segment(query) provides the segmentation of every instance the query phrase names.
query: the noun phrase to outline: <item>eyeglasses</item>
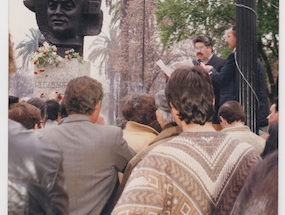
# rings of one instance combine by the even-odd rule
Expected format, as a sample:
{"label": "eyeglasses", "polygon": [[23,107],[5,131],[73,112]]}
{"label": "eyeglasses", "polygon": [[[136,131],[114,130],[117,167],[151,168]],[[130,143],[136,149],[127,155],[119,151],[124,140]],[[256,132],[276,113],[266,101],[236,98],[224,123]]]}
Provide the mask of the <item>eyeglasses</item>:
{"label": "eyeglasses", "polygon": [[208,46],[203,46],[199,47],[195,47],[196,52],[197,51],[200,50],[204,50],[208,48]]}

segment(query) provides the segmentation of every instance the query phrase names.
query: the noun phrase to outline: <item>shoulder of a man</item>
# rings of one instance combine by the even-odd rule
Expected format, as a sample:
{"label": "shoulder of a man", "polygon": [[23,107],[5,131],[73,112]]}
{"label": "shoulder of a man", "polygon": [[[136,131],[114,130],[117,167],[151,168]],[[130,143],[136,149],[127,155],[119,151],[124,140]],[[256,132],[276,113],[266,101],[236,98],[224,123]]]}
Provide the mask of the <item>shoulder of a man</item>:
{"label": "shoulder of a man", "polygon": [[[116,202],[118,200],[122,193],[129,178],[133,170],[143,159],[153,148],[173,138],[175,136],[169,136],[156,142],[154,142],[145,149],[137,153],[128,163],[126,168],[124,172],[123,178],[118,190],[116,198]],[[174,128],[170,130],[180,131],[180,129],[178,128]]]}
{"label": "shoulder of a man", "polygon": [[21,145],[27,149],[30,149],[30,151],[34,158],[34,160],[37,159],[37,160],[44,159],[51,157],[59,162],[61,162],[62,158],[62,153],[58,146],[51,141],[48,140],[44,135],[37,131],[40,131],[38,130],[28,130],[23,127],[19,124],[19,127],[15,124],[8,122],[12,126],[9,130],[9,144],[18,145],[22,144]]}
{"label": "shoulder of a man", "polygon": [[218,57],[215,53],[209,61],[208,64],[213,66],[215,69],[219,71],[224,64],[226,60],[226,59],[219,57]]}
{"label": "shoulder of a man", "polygon": [[261,158],[257,150],[249,143],[234,137],[233,137],[228,140],[228,144],[227,146],[229,150],[228,151],[229,154],[232,153],[232,155],[239,156],[240,158],[239,160],[241,161],[245,159],[252,161],[254,163],[258,162]]}
{"label": "shoulder of a man", "polygon": [[149,145],[150,146],[157,143],[158,142],[163,141],[163,142],[167,140],[180,134],[182,131],[181,127],[177,126],[174,126],[170,127],[166,129],[161,131],[158,135]]}
{"label": "shoulder of a man", "polygon": [[55,182],[56,176],[59,170],[63,160],[63,154],[61,150],[55,143],[50,140],[49,140],[42,134],[38,132],[34,132],[37,137],[37,151],[35,151],[35,162],[39,169],[37,170],[45,172],[42,175],[42,179],[46,182],[48,186],[53,186],[53,182]]}
{"label": "shoulder of a man", "polygon": [[[41,134],[33,130],[28,130],[12,122],[9,125],[9,178],[13,183],[13,178],[16,177],[23,180],[20,183],[25,183],[29,184],[29,192],[33,199],[39,198],[38,200],[38,204],[46,203],[54,201],[57,197],[48,200],[50,193],[44,197],[39,193],[59,192],[56,194],[65,195],[65,192],[63,186],[59,188],[58,184],[58,175],[62,173],[62,161],[63,159],[61,150],[53,143],[49,141]],[[67,197],[63,196],[59,204],[56,203],[53,208],[55,208],[63,202],[67,201]],[[19,183],[17,180],[15,183]],[[64,211],[66,208],[62,208]],[[27,169],[27,164],[29,165]]]}

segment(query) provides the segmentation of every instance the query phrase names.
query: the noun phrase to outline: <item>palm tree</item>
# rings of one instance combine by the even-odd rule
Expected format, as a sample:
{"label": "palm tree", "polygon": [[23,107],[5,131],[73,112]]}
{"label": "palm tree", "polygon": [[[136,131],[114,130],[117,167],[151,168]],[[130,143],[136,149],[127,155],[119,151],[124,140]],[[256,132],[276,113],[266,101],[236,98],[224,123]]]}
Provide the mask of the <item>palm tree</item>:
{"label": "palm tree", "polygon": [[16,57],[18,57],[16,58],[22,57],[22,68],[27,68],[29,67],[30,59],[34,52],[38,49],[39,45],[39,42],[43,40],[44,38],[42,34],[39,29],[30,28],[29,31],[30,31],[30,35],[27,34],[25,35],[29,38],[22,41],[17,45],[16,50],[20,50],[19,51]]}
{"label": "palm tree", "polygon": [[[103,64],[108,64],[105,62],[108,62],[113,47],[117,46],[118,42],[119,42],[117,38],[117,27],[110,27],[109,30],[109,35],[103,34],[101,34],[98,36],[96,38],[91,44],[89,48],[94,48],[90,53],[88,56],[88,60],[94,63],[97,59],[101,58],[101,60],[99,66],[99,67],[100,74],[103,66]],[[107,77],[110,75],[108,70],[106,70],[106,73]]]}
{"label": "palm tree", "polygon": [[122,19],[122,6],[121,1],[118,1],[113,4],[111,6],[110,4],[109,15],[112,15],[110,24],[114,26],[118,24]]}
{"label": "palm tree", "polygon": [[126,16],[127,12],[127,8],[128,2],[131,0],[106,0],[106,6],[109,7],[110,7],[109,14],[113,14],[113,17],[111,23],[117,23],[118,20],[122,21],[122,18]]}

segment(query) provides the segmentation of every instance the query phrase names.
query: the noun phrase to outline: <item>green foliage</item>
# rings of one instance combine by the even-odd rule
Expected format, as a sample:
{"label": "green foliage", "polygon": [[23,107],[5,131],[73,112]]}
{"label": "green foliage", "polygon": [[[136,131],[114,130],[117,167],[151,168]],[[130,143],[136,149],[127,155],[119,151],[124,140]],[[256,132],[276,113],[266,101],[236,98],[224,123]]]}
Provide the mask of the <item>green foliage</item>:
{"label": "green foliage", "polygon": [[[175,43],[197,34],[206,34],[210,36],[215,40],[221,40],[225,30],[231,25],[235,24],[235,1],[221,0],[162,0],[157,0],[156,4],[158,8],[155,13],[160,32],[160,37],[162,42],[165,47],[170,47]],[[258,21],[257,19],[258,29],[258,33],[257,37],[258,41],[261,41],[262,45],[261,49],[266,49],[266,53],[270,52],[276,57],[278,54],[278,26],[279,0],[259,0],[257,3]]]}
{"label": "green foliage", "polygon": [[275,59],[278,58],[278,54],[279,28],[279,1],[277,0],[263,1],[259,0],[257,5],[258,15],[259,13],[258,20],[258,31],[257,36],[258,40],[262,43],[261,47],[259,47],[259,52],[260,52],[262,48],[266,54],[271,61],[273,64]]}
{"label": "green foliage", "polygon": [[[221,0],[156,0],[157,9],[155,13],[157,22],[159,29],[160,38],[165,48],[168,48],[172,46],[176,43],[187,38],[200,34],[205,34],[213,38],[214,44],[216,41],[215,47],[217,53],[224,57],[228,55],[229,51],[226,46],[222,43],[224,31],[234,24],[236,19],[236,10],[235,1]],[[269,96],[271,100],[276,94],[276,76],[278,64],[279,32],[278,33],[279,21],[279,0],[257,0],[257,38],[258,56],[262,61],[265,66],[267,73],[267,77],[270,83]]]}
{"label": "green foliage", "polygon": [[174,0],[157,0],[157,8],[158,8],[155,12],[156,17],[160,32],[160,37],[162,42],[165,47],[169,47],[175,43],[190,37],[190,36],[200,34],[206,34],[214,38],[221,38],[224,31],[230,25],[234,22],[235,18],[234,11],[235,13],[235,8],[232,1],[224,0],[218,0],[214,1],[210,0]]}

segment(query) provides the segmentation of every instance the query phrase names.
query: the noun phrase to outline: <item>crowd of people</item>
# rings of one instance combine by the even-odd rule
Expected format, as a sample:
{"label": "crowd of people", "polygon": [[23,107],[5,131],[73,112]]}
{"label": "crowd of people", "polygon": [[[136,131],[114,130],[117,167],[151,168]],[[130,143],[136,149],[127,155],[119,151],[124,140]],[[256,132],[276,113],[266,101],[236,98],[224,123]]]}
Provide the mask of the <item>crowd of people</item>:
{"label": "crowd of people", "polygon": [[[119,126],[106,124],[100,113],[104,93],[101,83],[93,78],[85,76],[74,78],[68,84],[60,102],[52,93],[47,100],[35,97],[27,98],[9,97],[8,174],[8,214],[15,214],[93,215],[148,214],[214,214],[218,215],[229,214],[277,214],[278,208],[278,100],[269,108],[268,100],[264,98],[265,77],[264,70],[258,60],[260,81],[257,93],[261,105],[258,114],[258,126],[265,131],[265,135],[255,134],[245,123],[246,116],[238,99],[236,90],[235,61],[234,55],[236,43],[234,26],[227,31],[227,41],[233,52],[225,59],[219,58],[214,52],[212,39],[205,35],[200,35],[193,39],[197,59],[193,60],[193,65],[186,67],[177,67],[167,79],[165,87],[154,94],[129,94],[121,111],[126,123]],[[10,73],[15,72],[12,47],[10,43]]]}

